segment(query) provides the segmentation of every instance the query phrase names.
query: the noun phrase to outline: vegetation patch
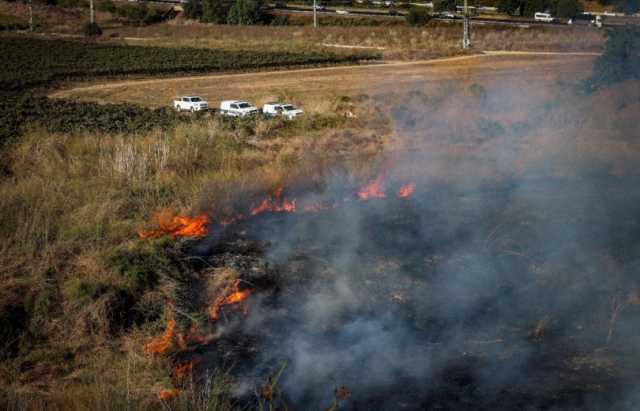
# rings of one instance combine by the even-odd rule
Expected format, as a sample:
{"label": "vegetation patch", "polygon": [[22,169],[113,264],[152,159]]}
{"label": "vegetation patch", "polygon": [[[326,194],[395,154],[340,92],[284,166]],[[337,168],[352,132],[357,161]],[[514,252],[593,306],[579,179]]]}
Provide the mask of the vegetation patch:
{"label": "vegetation patch", "polygon": [[1,37],[0,42],[0,49],[4,58],[12,62],[12,66],[0,72],[0,86],[5,90],[18,90],[28,86],[46,85],[56,80],[102,76],[169,74],[176,73],[253,69],[275,67],[326,64],[353,63],[365,59],[378,59],[378,55],[367,53],[340,55],[327,52],[313,52],[305,53],[237,51],[190,48],[174,48],[137,46],[17,37]]}

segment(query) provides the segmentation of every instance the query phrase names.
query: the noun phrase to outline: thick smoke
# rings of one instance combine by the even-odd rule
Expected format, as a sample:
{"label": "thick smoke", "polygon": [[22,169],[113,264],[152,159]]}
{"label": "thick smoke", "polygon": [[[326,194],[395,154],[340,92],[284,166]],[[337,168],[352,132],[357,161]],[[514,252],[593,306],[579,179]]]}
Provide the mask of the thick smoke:
{"label": "thick smoke", "polygon": [[[348,387],[353,397],[340,405],[345,409],[407,410],[422,409],[633,409],[638,407],[637,374],[623,364],[640,360],[633,348],[638,336],[638,308],[633,300],[638,254],[640,195],[635,175],[613,175],[617,158],[602,156],[602,129],[610,131],[609,139],[628,138],[617,134],[615,109],[608,123],[600,125],[594,134],[596,97],[582,97],[570,86],[559,87],[535,76],[523,83],[491,83],[454,93],[444,87],[432,93],[387,94],[388,110],[398,137],[397,150],[389,154],[388,198],[362,201],[344,195],[347,179],[332,177],[323,192],[312,195],[341,203],[334,211],[261,216],[250,223],[251,235],[266,245],[267,259],[280,275],[281,291],[254,302],[243,332],[257,336],[260,344],[254,368],[245,374],[247,388],[286,365],[279,385],[292,409],[329,409],[337,387]],[[416,195],[406,200],[395,197],[394,189],[409,178],[417,183]],[[615,300],[626,304],[610,339],[611,307]]]}

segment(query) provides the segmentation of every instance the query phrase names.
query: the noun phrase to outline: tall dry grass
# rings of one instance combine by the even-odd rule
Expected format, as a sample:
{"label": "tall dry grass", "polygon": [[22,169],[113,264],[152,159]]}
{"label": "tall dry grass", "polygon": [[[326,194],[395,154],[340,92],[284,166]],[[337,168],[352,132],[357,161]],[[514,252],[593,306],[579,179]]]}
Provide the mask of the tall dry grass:
{"label": "tall dry grass", "polygon": [[[311,26],[233,26],[204,24],[191,21],[178,20],[171,23],[146,27],[118,29],[118,34],[134,38],[127,41],[136,44],[209,48],[292,51],[310,51],[323,49],[328,44],[373,47],[380,50],[387,59],[411,59],[460,54],[461,25],[433,22],[423,27],[411,27],[407,25],[381,26],[323,26],[316,30]],[[602,49],[605,40],[603,32],[587,27],[520,27],[473,25],[472,30],[474,50],[570,51],[598,51]],[[331,51],[338,53],[352,53],[353,49],[329,47]]]}

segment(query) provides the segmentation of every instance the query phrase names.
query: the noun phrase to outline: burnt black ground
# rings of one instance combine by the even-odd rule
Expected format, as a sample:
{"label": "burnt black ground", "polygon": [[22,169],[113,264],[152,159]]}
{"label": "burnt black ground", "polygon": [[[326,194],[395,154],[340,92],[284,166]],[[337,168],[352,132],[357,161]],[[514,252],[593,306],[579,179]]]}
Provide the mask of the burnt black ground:
{"label": "burnt black ground", "polygon": [[606,343],[612,300],[625,299],[637,284],[640,230],[640,193],[634,180],[604,177],[572,180],[545,179],[486,183],[460,188],[422,183],[413,199],[386,198],[363,202],[350,199],[334,210],[316,213],[266,214],[238,223],[200,249],[211,264],[234,266],[244,278],[260,285],[247,318],[232,316],[227,323],[228,331],[219,343],[198,353],[206,367],[230,366],[246,391],[239,391],[240,404],[256,405],[255,389],[286,363],[279,385],[284,403],[296,410],[329,409],[335,387],[346,386],[352,393],[351,399],[340,403],[343,410],[418,410],[422,409],[495,410],[635,409],[640,406],[635,389],[640,387],[640,353],[635,349],[640,339],[640,308],[628,303],[616,324],[612,341]]}

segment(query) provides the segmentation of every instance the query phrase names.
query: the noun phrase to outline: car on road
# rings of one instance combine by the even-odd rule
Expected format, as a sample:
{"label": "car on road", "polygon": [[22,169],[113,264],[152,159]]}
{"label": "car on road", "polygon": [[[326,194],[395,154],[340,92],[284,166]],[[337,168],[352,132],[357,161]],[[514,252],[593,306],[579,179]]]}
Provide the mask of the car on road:
{"label": "car on road", "polygon": [[315,10],[318,11],[326,11],[326,6],[323,4],[319,4],[315,6]]}
{"label": "car on road", "polygon": [[247,117],[259,114],[258,108],[249,103],[245,101],[235,100],[227,100],[221,102],[220,107],[220,111],[223,116],[234,117]]}
{"label": "car on road", "polygon": [[536,12],[534,15],[534,20],[537,21],[551,23],[555,21],[555,18],[549,13]]}
{"label": "car on road", "polygon": [[276,117],[280,116],[288,120],[292,120],[295,118],[303,115],[304,111],[290,104],[284,103],[270,102],[263,105],[263,114],[268,117]]}
{"label": "car on road", "polygon": [[456,14],[453,12],[449,11],[440,12],[438,16],[441,18],[454,19],[456,18]]}
{"label": "car on road", "polygon": [[173,101],[173,105],[176,110],[181,111],[189,111],[193,112],[200,111],[206,111],[209,107],[208,102],[204,100],[198,96],[183,96]]}
{"label": "car on road", "polygon": [[345,15],[350,14],[349,11],[340,9],[338,9],[337,11],[336,9],[336,14]]}

